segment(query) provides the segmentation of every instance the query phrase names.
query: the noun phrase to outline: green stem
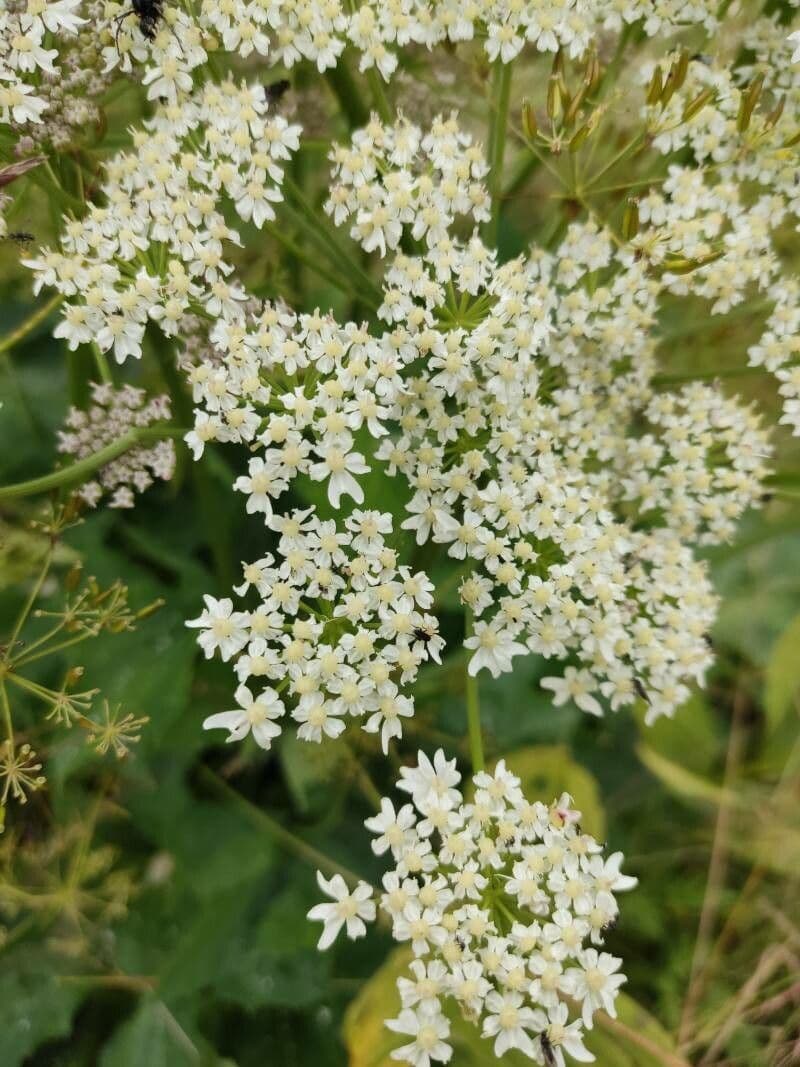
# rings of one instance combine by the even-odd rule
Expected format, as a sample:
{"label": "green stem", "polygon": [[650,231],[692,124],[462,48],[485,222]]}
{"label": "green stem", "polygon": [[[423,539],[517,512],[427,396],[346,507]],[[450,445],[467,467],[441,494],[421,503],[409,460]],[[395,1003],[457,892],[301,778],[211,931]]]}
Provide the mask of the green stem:
{"label": "green stem", "polygon": [[[483,770],[485,765],[481,730],[479,689],[477,677],[470,675],[468,669],[465,678],[466,708],[469,743],[473,772],[477,773]],[[471,637],[474,631],[472,611],[467,608],[466,617],[466,636]]]}
{"label": "green stem", "polygon": [[241,811],[250,821],[264,830],[274,840],[286,850],[312,866],[329,875],[340,874],[347,884],[354,887],[363,880],[356,874],[296,836],[261,809],[256,806],[208,767],[204,765],[200,768],[201,777],[219,794],[225,797]]}
{"label": "green stem", "polygon": [[651,380],[651,385],[656,388],[695,381],[712,381],[719,379],[745,377],[764,375],[770,373],[763,367],[755,367],[748,366],[738,368],[722,369],[712,372],[664,374],[654,376]]}
{"label": "green stem", "polygon": [[57,293],[44,304],[36,310],[17,327],[0,340],[0,354],[7,352],[22,341],[38,327],[63,302],[64,298],[63,294]]}
{"label": "green stem", "polygon": [[[7,738],[12,747],[14,737],[13,724],[8,696],[5,686],[5,681],[0,677],[0,704],[2,707],[3,720],[5,724]],[[2,825],[2,817],[0,814],[0,828]]]}
{"label": "green stem", "polygon": [[113,384],[113,378],[106,355],[102,351],[97,343],[93,341],[92,346],[96,366],[100,379],[103,384]]}
{"label": "green stem", "polygon": [[149,427],[132,430],[94,454],[44,476],[5,486],[0,486],[0,501],[20,497],[28,496],[70,486],[82,480],[88,475],[115,459],[129,449],[148,440],[185,433],[170,427],[159,428]]}
{"label": "green stem", "polygon": [[369,120],[369,111],[362,102],[362,95],[347,64],[341,56],[335,67],[326,71],[325,78],[336,98],[346,118],[351,130],[365,126]]}
{"label": "green stem", "polygon": [[7,646],[7,655],[13,658],[13,647],[22,628],[40,592],[51,565],[53,553],[52,544],[45,554],[42,566],[35,582],[17,618]]}
{"label": "green stem", "polygon": [[512,63],[503,63],[499,58],[495,63],[488,152],[488,160],[490,168],[489,188],[492,199],[492,216],[486,231],[490,244],[496,247],[502,203],[503,181],[503,168],[506,140],[512,76]]}
{"label": "green stem", "polygon": [[384,123],[392,122],[392,110],[386,95],[382,78],[377,68],[373,66],[367,70],[366,75],[375,108]]}
{"label": "green stem", "polygon": [[294,257],[346,295],[354,299],[360,297],[340,274],[320,263],[319,259],[307,253],[295,242],[288,237],[278,225],[267,224],[265,228],[270,235],[287,249]]}
{"label": "green stem", "polygon": [[313,241],[348,274],[351,279],[356,280],[365,288],[362,298],[371,300],[376,308],[382,301],[382,295],[366,272],[353,260],[329,230],[326,221],[305,197],[301,190],[289,177],[284,177],[284,187],[292,199],[294,206],[287,204],[290,213],[308,236]]}

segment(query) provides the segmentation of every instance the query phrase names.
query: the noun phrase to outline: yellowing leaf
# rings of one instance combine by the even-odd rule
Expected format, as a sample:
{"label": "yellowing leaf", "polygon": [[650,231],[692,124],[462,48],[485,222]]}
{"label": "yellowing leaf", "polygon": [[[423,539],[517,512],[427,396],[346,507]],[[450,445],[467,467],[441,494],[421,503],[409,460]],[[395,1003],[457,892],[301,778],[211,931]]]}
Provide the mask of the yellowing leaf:
{"label": "yellowing leaf", "polygon": [[798,615],[789,624],[775,643],[766,666],[765,679],[764,705],[770,727],[774,730],[782,721],[800,692],[800,615]]}

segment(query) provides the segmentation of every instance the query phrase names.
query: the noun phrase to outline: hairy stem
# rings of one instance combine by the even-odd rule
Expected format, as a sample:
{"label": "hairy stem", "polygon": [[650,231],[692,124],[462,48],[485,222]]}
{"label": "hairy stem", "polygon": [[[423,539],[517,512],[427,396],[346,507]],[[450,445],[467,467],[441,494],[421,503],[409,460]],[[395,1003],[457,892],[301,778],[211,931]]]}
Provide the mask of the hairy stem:
{"label": "hairy stem", "polygon": [[185,431],[169,427],[149,427],[131,430],[99,451],[74,463],[46,475],[5,486],[0,486],[0,500],[33,495],[73,485],[130,449],[144,442],[162,437],[182,435]]}

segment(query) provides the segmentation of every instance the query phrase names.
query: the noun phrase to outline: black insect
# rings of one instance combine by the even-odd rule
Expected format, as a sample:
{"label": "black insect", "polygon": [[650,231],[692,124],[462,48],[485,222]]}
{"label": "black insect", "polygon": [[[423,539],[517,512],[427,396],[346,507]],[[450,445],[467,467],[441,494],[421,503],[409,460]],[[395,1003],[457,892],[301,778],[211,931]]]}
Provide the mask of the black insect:
{"label": "black insect", "polygon": [[163,16],[164,0],[131,0],[131,6],[132,12],[138,20],[140,30],[144,37],[151,41],[155,38],[158,26]]}
{"label": "black insect", "polygon": [[4,239],[20,244],[28,244],[35,240],[35,235],[26,231],[13,231],[6,234]]}
{"label": "black insect", "polygon": [[417,626],[413,632],[413,637],[415,641],[419,641],[426,645],[432,640],[435,635],[435,631],[430,626]]}
{"label": "black insect", "polygon": [[619,920],[619,916],[615,915],[611,920],[602,926],[602,930],[603,934],[611,932],[615,929],[617,925]]}
{"label": "black insect", "polygon": [[540,1043],[545,1065],[545,1067],[556,1067],[557,1062],[551,1041],[545,1032],[540,1035]]}
{"label": "black insect", "polygon": [[646,690],[642,682],[638,678],[634,677],[633,680],[633,685],[635,690],[640,697],[640,698],[644,700],[646,704],[650,705],[650,699]]}
{"label": "black insect", "polygon": [[264,94],[268,103],[273,104],[279,103],[286,93],[291,87],[290,81],[286,79],[281,79],[264,87]]}
{"label": "black insect", "polygon": [[118,43],[122,22],[132,16],[137,19],[139,30],[146,39],[150,41],[155,39],[159,25],[163,17],[164,7],[164,0],[131,0],[131,7],[118,15],[115,20],[117,24],[115,42],[118,52],[119,48]]}

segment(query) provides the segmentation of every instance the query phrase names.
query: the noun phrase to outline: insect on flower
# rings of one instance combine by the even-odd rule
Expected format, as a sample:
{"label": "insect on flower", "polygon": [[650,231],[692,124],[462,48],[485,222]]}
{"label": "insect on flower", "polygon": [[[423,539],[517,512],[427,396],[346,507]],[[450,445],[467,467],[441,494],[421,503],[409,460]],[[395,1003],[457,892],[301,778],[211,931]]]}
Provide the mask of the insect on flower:
{"label": "insect on flower", "polygon": [[544,1032],[540,1034],[540,1044],[545,1066],[546,1067],[556,1067],[557,1062],[553,1050],[553,1046],[547,1033]]}
{"label": "insect on flower", "polygon": [[122,22],[132,15],[138,20],[138,25],[141,33],[149,41],[154,41],[158,26],[163,17],[164,0],[131,0],[131,7],[116,17],[117,25],[115,43],[118,50],[118,40]]}

